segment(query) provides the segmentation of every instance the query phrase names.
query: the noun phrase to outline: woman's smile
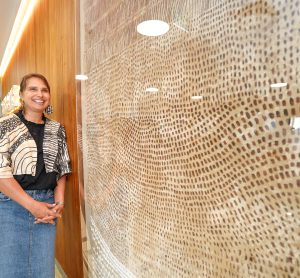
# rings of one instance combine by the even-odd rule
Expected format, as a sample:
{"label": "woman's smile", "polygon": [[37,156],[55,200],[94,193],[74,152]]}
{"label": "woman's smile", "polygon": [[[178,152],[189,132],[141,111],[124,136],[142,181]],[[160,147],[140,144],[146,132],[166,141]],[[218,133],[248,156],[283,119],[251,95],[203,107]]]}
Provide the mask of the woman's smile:
{"label": "woman's smile", "polygon": [[24,104],[24,110],[28,112],[30,111],[35,112],[43,112],[45,108],[46,109],[50,102],[50,93],[47,87],[42,80],[38,78],[32,77],[27,82],[25,90],[20,94]]}

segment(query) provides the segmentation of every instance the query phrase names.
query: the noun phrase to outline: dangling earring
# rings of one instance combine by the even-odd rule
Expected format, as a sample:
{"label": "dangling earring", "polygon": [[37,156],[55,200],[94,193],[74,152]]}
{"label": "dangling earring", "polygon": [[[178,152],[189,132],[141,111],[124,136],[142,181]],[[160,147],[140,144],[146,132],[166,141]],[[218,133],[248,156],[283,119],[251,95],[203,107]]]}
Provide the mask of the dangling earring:
{"label": "dangling earring", "polygon": [[52,105],[48,105],[46,109],[44,111],[46,112],[44,113],[51,114],[53,113],[53,106]]}

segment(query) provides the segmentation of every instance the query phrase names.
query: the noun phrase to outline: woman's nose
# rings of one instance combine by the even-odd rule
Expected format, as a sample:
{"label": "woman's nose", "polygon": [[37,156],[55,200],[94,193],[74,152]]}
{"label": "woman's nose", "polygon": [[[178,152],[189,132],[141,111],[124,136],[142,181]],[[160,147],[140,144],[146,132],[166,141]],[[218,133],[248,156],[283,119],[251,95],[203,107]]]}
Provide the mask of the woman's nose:
{"label": "woman's nose", "polygon": [[37,90],[37,94],[38,96],[42,96],[43,94],[42,95],[42,90]]}

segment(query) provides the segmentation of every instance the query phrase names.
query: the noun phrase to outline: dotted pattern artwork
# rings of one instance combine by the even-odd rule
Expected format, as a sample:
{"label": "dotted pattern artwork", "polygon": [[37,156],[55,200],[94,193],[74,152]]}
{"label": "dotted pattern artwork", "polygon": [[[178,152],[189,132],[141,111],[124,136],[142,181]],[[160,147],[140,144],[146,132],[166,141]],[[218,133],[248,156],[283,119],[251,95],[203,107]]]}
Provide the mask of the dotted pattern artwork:
{"label": "dotted pattern artwork", "polygon": [[[101,0],[83,0],[82,5],[82,67],[89,78],[82,87],[83,147],[84,158],[86,219],[90,246],[88,258],[90,277],[300,277],[300,202],[300,129],[297,125],[300,115],[300,0],[235,0],[231,1],[185,0]],[[136,33],[136,25],[145,19],[162,19],[170,24],[169,33],[158,37],[147,37]],[[156,87],[159,92],[147,92],[148,87]],[[272,88],[277,83],[287,83],[284,87]]]}

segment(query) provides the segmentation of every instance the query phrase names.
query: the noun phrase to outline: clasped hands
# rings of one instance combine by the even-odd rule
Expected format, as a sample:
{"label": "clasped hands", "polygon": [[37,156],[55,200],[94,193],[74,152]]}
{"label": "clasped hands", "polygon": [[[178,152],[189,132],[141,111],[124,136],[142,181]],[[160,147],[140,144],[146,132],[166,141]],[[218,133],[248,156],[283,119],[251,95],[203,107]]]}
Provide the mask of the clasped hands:
{"label": "clasped hands", "polygon": [[60,218],[62,215],[63,210],[64,206],[63,203],[59,202],[53,204],[43,203],[45,202],[34,201],[30,210],[30,211],[33,215],[35,218],[35,224],[44,223],[55,224],[55,220],[56,218]]}

